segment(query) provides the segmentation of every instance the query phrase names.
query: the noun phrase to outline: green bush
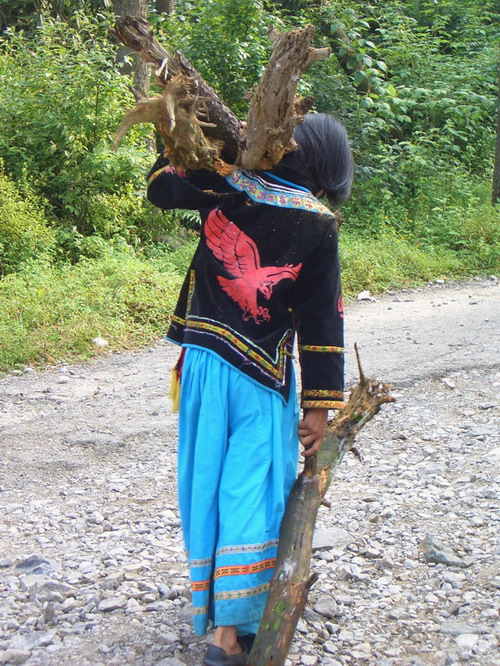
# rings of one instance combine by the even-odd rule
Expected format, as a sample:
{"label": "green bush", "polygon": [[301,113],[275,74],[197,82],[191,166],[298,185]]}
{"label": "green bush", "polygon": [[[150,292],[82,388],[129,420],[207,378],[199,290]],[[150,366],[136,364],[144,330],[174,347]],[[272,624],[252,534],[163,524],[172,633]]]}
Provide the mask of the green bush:
{"label": "green bush", "polygon": [[193,63],[204,78],[214,87],[224,100],[237,114],[245,115],[249,103],[243,98],[259,79],[271,52],[271,48],[267,33],[269,25],[283,26],[278,10],[273,14],[263,9],[263,4],[252,0],[220,0],[216,2],[203,0],[177,0],[175,15],[163,22],[158,20],[157,25],[164,42],[171,44],[173,48],[181,50]]}
{"label": "green bush", "polygon": [[55,250],[56,236],[54,230],[47,221],[41,204],[27,189],[24,199],[20,195],[18,189],[15,185],[1,170],[0,164],[0,276],[16,270],[25,262],[38,258],[47,259],[52,257]]}
{"label": "green bush", "polygon": [[104,337],[112,349],[123,349],[140,345],[165,332],[169,317],[175,304],[181,280],[167,261],[147,262],[129,253],[118,253],[93,260],[82,260],[76,265],[51,266],[36,262],[26,266],[22,273],[10,274],[0,281],[0,369],[4,370],[29,364],[43,364],[89,357],[98,351],[92,341],[95,337]]}
{"label": "green bush", "polygon": [[27,176],[31,185],[47,199],[60,224],[72,227],[84,235],[95,233],[100,219],[92,219],[90,202],[96,194],[127,194],[129,189],[144,190],[144,177],[154,157],[145,149],[144,135],[151,132],[151,127],[139,126],[133,128],[116,155],[109,148],[114,133],[121,121],[125,109],[134,105],[128,88],[130,78],[122,75],[115,61],[116,47],[109,38],[108,31],[113,19],[110,15],[99,15],[93,18],[78,14],[72,24],[49,19],[37,30],[34,37],[15,31],[0,38],[0,157],[4,159],[6,170],[17,182]]}

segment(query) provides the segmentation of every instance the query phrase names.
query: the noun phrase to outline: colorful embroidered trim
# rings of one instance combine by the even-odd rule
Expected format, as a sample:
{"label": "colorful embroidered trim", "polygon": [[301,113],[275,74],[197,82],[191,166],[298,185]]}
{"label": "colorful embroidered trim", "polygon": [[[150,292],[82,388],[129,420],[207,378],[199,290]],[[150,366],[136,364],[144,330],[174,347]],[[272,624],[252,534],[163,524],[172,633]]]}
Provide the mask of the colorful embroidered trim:
{"label": "colorful embroidered trim", "polygon": [[343,391],[318,390],[304,390],[303,393],[304,397],[324,397],[339,398],[343,398]]}
{"label": "colorful embroidered trim", "polygon": [[214,595],[215,601],[230,599],[236,599],[259,595],[268,591],[270,586],[269,582],[253,588],[249,588],[245,590],[240,590],[219,592]]}
{"label": "colorful embroidered trim", "polygon": [[189,273],[189,282],[187,300],[186,313],[189,314],[191,307],[192,300],[195,287],[195,272],[193,268]]}
{"label": "colorful embroidered trim", "polygon": [[229,546],[224,546],[217,550],[217,555],[228,554],[233,554],[251,552],[260,552],[276,546],[278,545],[278,540],[274,539],[263,543],[245,545]]}
{"label": "colorful embroidered trim", "polygon": [[304,351],[319,352],[325,352],[344,353],[345,349],[342,347],[331,346],[309,345],[299,345],[299,349]]}
{"label": "colorful embroidered trim", "polygon": [[192,614],[195,615],[202,615],[207,614],[209,609],[208,605],[204,605],[206,606],[196,607],[195,606],[192,610]]}
{"label": "colorful embroidered trim", "polygon": [[[252,343],[244,338],[237,337],[236,332],[229,328],[219,323],[212,322],[212,320],[196,319],[189,317],[186,323],[186,328],[204,331],[222,337],[238,350],[251,359],[263,370],[280,381],[283,381],[285,355],[284,350],[285,346],[292,334],[291,330],[286,331],[279,344],[277,352],[279,358],[273,359],[262,350],[258,352],[250,347]],[[262,355],[265,354],[269,361]]]}
{"label": "colorful embroidered trim", "polygon": [[200,581],[192,581],[191,583],[191,587],[193,592],[200,591],[205,591],[209,589],[210,585],[210,579],[206,579],[208,580]]}
{"label": "colorful embroidered trim", "polygon": [[271,558],[247,565],[237,565],[220,567],[215,570],[214,579],[221,577],[253,574],[261,572],[265,570],[274,568],[276,562],[276,558]]}
{"label": "colorful embroidered trim", "polygon": [[181,175],[174,167],[170,166],[167,165],[160,168],[151,174],[151,175],[147,181],[148,188],[150,184],[162,173],[171,173]]}
{"label": "colorful embroidered trim", "polygon": [[343,402],[322,400],[306,400],[302,402],[302,408],[314,408],[337,409],[343,409],[345,405]]}
{"label": "colorful embroidered trim", "polygon": [[171,320],[176,323],[180,324],[183,326],[185,326],[186,322],[186,320],[175,315],[172,315]]}
{"label": "colorful embroidered trim", "polygon": [[334,216],[334,213],[321,203],[310,193],[290,187],[286,187],[271,183],[251,172],[241,171],[237,171],[225,177],[227,182],[239,191],[244,191],[250,198],[258,203],[262,203],[282,207],[306,210],[327,215]]}
{"label": "colorful embroidered trim", "polygon": [[189,566],[192,568],[202,567],[209,566],[213,563],[213,558],[206,558],[204,559],[197,559],[189,560]]}

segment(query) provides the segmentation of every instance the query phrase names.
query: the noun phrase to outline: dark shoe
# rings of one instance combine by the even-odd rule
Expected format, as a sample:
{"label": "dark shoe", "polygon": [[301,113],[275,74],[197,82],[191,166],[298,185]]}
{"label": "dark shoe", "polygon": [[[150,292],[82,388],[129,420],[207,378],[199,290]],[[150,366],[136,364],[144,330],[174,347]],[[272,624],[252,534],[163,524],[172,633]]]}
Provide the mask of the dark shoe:
{"label": "dark shoe", "polygon": [[209,645],[203,662],[203,666],[246,666],[248,655],[245,651],[239,654],[233,655],[228,655],[223,649],[213,645]]}
{"label": "dark shoe", "polygon": [[247,635],[238,636],[238,641],[242,646],[249,655],[251,651],[256,637],[256,634],[245,634]]}

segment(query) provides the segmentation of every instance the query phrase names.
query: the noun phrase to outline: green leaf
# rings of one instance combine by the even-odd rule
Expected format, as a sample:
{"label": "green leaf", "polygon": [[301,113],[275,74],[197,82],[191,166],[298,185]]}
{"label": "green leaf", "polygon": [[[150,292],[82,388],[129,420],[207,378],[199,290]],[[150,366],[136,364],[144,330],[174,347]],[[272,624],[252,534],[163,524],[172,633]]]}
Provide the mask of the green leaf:
{"label": "green leaf", "polygon": [[367,76],[365,72],[361,71],[357,71],[353,78],[353,81],[356,86],[358,86],[363,82],[367,80]]}

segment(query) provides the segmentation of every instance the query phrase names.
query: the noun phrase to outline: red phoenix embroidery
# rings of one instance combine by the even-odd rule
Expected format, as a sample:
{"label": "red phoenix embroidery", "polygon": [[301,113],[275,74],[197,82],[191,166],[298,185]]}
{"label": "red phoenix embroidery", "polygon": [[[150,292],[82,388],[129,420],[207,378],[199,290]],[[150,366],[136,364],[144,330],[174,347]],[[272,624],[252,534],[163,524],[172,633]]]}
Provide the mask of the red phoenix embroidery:
{"label": "red phoenix embroidery", "polygon": [[260,257],[258,249],[254,241],[242,231],[219,210],[212,210],[209,214],[205,223],[205,233],[208,247],[233,277],[231,280],[218,275],[218,281],[222,288],[243,310],[243,319],[247,321],[253,318],[256,324],[266,321],[271,319],[268,309],[257,304],[257,296],[259,291],[268,301],[271,297],[274,285],[284,279],[294,280],[298,277],[302,264],[294,266],[290,264],[281,267],[273,266],[262,267],[260,263]]}

